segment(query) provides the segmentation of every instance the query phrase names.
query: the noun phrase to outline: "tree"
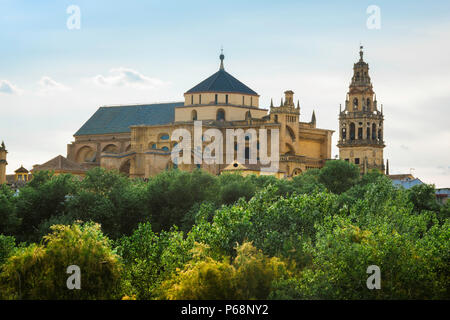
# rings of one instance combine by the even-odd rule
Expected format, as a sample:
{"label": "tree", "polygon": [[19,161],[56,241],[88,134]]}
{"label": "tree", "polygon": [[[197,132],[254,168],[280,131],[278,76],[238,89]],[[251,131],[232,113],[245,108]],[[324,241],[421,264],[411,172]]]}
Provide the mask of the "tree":
{"label": "tree", "polygon": [[215,177],[201,170],[196,170],[192,172],[187,172],[179,170],[169,170],[158,175],[149,181],[146,193],[146,203],[150,211],[153,230],[156,232],[163,230],[169,230],[173,225],[182,226],[184,215],[191,209],[194,204],[214,200],[218,194],[217,181]]}
{"label": "tree", "polygon": [[[113,252],[109,239],[102,234],[98,224],[86,223],[88,224],[74,224],[70,226],[55,225],[51,228],[53,232],[43,238],[43,244],[32,244],[26,247],[18,249],[4,264],[0,276],[0,294],[3,299],[88,299],[112,299],[120,297],[120,268],[119,257]],[[69,276],[66,271],[71,264],[79,267],[81,271],[81,290],[69,290],[66,283]]]}
{"label": "tree", "polygon": [[183,233],[175,229],[168,232],[163,231],[158,235],[153,232],[150,222],[139,225],[132,235],[123,237],[117,242],[118,246],[117,249],[123,260],[125,265],[123,274],[126,290],[128,296],[135,296],[139,299],[150,299],[156,297],[160,284],[165,280],[169,279],[177,268],[182,268],[191,257],[189,252],[192,247],[192,243],[188,240],[183,239]]}
{"label": "tree", "polygon": [[13,234],[17,228],[20,224],[20,220],[17,216],[16,209],[16,202],[14,198],[14,191],[10,188],[4,184],[0,184],[0,234]]}
{"label": "tree", "polygon": [[39,239],[38,230],[40,223],[54,216],[57,216],[65,213],[66,205],[66,201],[70,196],[74,194],[78,187],[79,181],[71,175],[65,174],[54,176],[50,173],[46,172],[41,172],[36,175],[36,181],[34,180],[21,189],[17,201],[17,214],[21,221],[21,226],[19,230],[18,237],[21,241],[36,241]]}
{"label": "tree", "polygon": [[1,271],[1,267],[10,255],[11,256],[16,248],[15,245],[15,238],[11,236],[5,236],[1,234],[0,235],[0,269]]}
{"label": "tree", "polygon": [[194,258],[172,279],[165,282],[162,287],[161,298],[173,300],[182,300],[191,299],[195,300],[236,299],[266,299],[269,295],[274,281],[287,276],[288,272],[286,265],[277,258],[270,258],[266,256],[260,251],[256,249],[249,243],[245,243],[236,248],[237,254],[231,263],[229,258],[225,256],[222,260],[217,260],[208,255],[208,248],[203,245],[197,245],[193,252]]}
{"label": "tree", "polygon": [[423,184],[419,184],[414,186],[408,190],[409,199],[413,203],[415,212],[420,212],[425,210],[432,211],[439,211],[439,205],[436,199],[436,193],[434,185]]}
{"label": "tree", "polygon": [[357,183],[359,179],[360,175],[358,166],[346,161],[340,160],[333,160],[331,161],[327,161],[324,167],[320,171],[319,178],[319,182],[325,185],[328,190],[334,193],[339,194],[349,189]]}

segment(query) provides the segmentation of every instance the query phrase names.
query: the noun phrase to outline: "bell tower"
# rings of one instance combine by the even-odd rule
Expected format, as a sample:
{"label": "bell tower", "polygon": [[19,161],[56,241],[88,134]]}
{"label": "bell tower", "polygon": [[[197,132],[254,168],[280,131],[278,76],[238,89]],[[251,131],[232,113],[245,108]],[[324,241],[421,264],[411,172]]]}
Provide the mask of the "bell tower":
{"label": "bell tower", "polygon": [[6,158],[7,152],[4,142],[2,142],[2,144],[0,146],[0,184],[2,184],[6,183],[6,168],[7,162]]}
{"label": "bell tower", "polygon": [[385,146],[383,139],[383,104],[380,111],[378,105],[369,74],[369,66],[363,59],[363,47],[360,45],[360,58],[358,62],[354,64],[353,71],[353,75],[346,98],[344,111],[340,105],[339,120],[339,133],[340,133],[338,145],[340,159],[354,163],[360,167],[361,173],[365,173],[371,169],[378,169],[384,173],[385,167],[384,168],[383,150]]}

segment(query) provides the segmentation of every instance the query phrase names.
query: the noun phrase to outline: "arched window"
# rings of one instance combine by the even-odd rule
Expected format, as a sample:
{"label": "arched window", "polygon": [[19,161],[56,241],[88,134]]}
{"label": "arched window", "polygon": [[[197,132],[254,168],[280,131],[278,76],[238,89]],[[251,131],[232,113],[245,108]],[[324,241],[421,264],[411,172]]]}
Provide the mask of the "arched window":
{"label": "arched window", "polygon": [[372,140],[376,140],[376,125],[374,122],[372,125]]}
{"label": "arched window", "polygon": [[226,102],[224,103],[228,104],[228,95],[226,95],[225,98],[226,98]]}
{"label": "arched window", "polygon": [[364,128],[360,127],[358,129],[358,139],[361,140],[363,139],[363,129]]}
{"label": "arched window", "polygon": [[166,146],[165,146],[161,148],[163,149],[161,150],[165,151],[169,151],[169,148]]}
{"label": "arched window", "polygon": [[163,134],[160,136],[160,140],[169,140],[169,135],[167,134]]}
{"label": "arched window", "polygon": [[353,102],[353,106],[356,107],[358,106],[358,99],[356,98],[354,98]]}
{"label": "arched window", "polygon": [[355,125],[354,123],[350,123],[350,140],[355,140]]}
{"label": "arched window", "polygon": [[245,118],[246,120],[251,119],[251,112],[249,111],[247,111],[245,115]]}
{"label": "arched window", "polygon": [[192,110],[191,115],[191,117],[193,121],[197,120],[197,111],[196,110]]}
{"label": "arched window", "polygon": [[220,109],[217,111],[216,120],[220,121],[224,121],[225,119],[225,113],[223,109]]}
{"label": "arched window", "polygon": [[157,149],[157,145],[156,144],[152,144],[151,147],[153,149]]}
{"label": "arched window", "polygon": [[346,128],[342,128],[341,132],[341,136],[343,140],[346,140]]}
{"label": "arched window", "polygon": [[278,124],[278,115],[275,115],[274,119],[276,124],[277,122]]}
{"label": "arched window", "polygon": [[366,132],[366,139],[369,140],[370,140],[370,127],[367,127]]}
{"label": "arched window", "polygon": [[250,157],[250,151],[249,147],[246,147],[245,150],[245,159],[249,159]]}
{"label": "arched window", "polygon": [[381,141],[382,141],[382,131],[380,128],[378,131],[378,140]]}
{"label": "arched window", "polygon": [[366,104],[369,109],[371,105],[371,102],[369,98],[367,98]]}
{"label": "arched window", "polygon": [[218,102],[218,94],[215,94],[215,103],[217,106]]}

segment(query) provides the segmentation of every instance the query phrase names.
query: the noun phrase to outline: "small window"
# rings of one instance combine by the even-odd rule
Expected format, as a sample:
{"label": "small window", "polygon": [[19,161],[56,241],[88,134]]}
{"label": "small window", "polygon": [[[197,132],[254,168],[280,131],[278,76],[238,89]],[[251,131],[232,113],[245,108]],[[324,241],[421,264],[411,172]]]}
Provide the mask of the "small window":
{"label": "small window", "polygon": [[245,105],[245,96],[243,96],[242,99],[242,105]]}
{"label": "small window", "polygon": [[193,121],[197,120],[197,111],[195,110],[193,110],[191,114],[192,114],[192,119]]}
{"label": "small window", "polygon": [[157,148],[157,145],[156,144],[152,144],[152,147],[150,148],[155,149]]}
{"label": "small window", "polygon": [[226,104],[228,104],[228,95],[226,95]]}
{"label": "small window", "polygon": [[217,112],[216,120],[217,119],[219,121],[224,121],[225,119],[225,114],[224,110],[220,109]]}
{"label": "small window", "polygon": [[217,106],[218,102],[218,96],[219,95],[215,94],[215,103]]}
{"label": "small window", "polygon": [[201,95],[199,95],[199,104],[203,103],[202,102],[201,99]]}
{"label": "small window", "polygon": [[360,164],[360,159],[359,158],[355,158],[355,164]]}
{"label": "small window", "polygon": [[347,162],[349,162],[349,159],[347,158],[344,160]]}
{"label": "small window", "polygon": [[161,149],[164,151],[169,151],[169,148],[166,146],[165,146]]}
{"label": "small window", "polygon": [[162,136],[161,134],[160,140],[169,140],[169,135],[167,134],[163,134]]}
{"label": "small window", "polygon": [[191,105],[193,105],[193,95],[191,95]]}

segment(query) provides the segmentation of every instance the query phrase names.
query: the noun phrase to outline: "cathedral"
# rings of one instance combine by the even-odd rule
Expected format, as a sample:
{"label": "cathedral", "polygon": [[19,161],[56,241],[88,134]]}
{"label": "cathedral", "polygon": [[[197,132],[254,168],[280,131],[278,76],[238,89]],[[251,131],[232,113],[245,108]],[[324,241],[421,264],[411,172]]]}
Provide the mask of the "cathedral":
{"label": "cathedral", "polygon": [[[59,156],[41,165],[35,165],[28,176],[29,171],[22,167],[16,170],[14,175],[6,175],[7,151],[4,142],[0,147],[0,183],[12,184],[30,180],[34,171],[51,170],[56,174],[69,173],[82,177],[87,170],[96,167],[117,170],[133,178],[148,178],[168,169],[175,168],[189,171],[199,168],[215,175],[225,172],[234,172],[242,174],[270,174],[280,178],[290,178],[312,168],[322,168],[327,160],[331,160],[331,147],[333,130],[317,128],[314,111],[310,121],[301,121],[303,117],[299,101],[294,102],[294,91],[286,90],[279,106],[272,103],[266,108],[259,107],[259,94],[225,71],[223,52],[220,56],[219,70],[184,93],[184,101],[177,102],[136,105],[102,106],[91,117],[74,135],[74,141],[67,146],[67,158]],[[383,106],[379,109],[369,74],[369,65],[363,58],[363,48],[361,45],[359,61],[354,64],[353,72],[343,111],[340,106],[339,119],[339,158],[358,165],[362,174],[373,168],[389,175],[388,163],[384,165],[383,150],[385,146],[383,139]],[[248,132],[266,129],[269,141],[273,131],[278,131],[274,139],[277,146],[277,171],[267,172],[260,158],[250,162],[250,148],[260,149],[260,138],[254,145],[247,136],[238,142],[245,151],[245,157],[237,157],[238,144],[233,136],[234,149],[230,158],[228,152],[220,156],[233,161],[207,162],[174,163],[172,156],[179,149],[174,149],[180,141],[171,140],[175,130],[182,129],[192,134],[188,145],[195,144],[196,125],[201,121],[200,137],[200,149],[208,149],[208,142],[204,140],[206,130],[213,129],[225,136],[229,129]],[[266,148],[268,153],[272,152],[271,148]],[[226,149],[224,140],[222,150]],[[191,156],[196,157],[193,150]]]}
{"label": "cathedral", "polygon": [[226,71],[224,65],[224,55],[221,53],[219,70],[184,93],[184,101],[180,102],[139,105],[106,106],[98,109],[94,114],[74,135],[75,141],[68,145],[67,159],[88,168],[99,166],[109,169],[116,169],[134,178],[147,178],[153,176],[166,169],[177,168],[184,170],[202,169],[216,175],[226,172],[235,171],[245,174],[261,174],[262,165],[259,160],[256,164],[249,163],[249,140],[245,140],[245,162],[201,164],[176,164],[171,161],[171,152],[178,142],[171,139],[173,131],[181,128],[190,131],[194,137],[194,122],[202,120],[202,130],[213,128],[219,130],[224,136],[227,129],[259,130],[264,129],[271,133],[274,128],[279,130],[279,163],[277,172],[270,173],[281,178],[288,178],[299,174],[311,168],[321,168],[327,159],[331,159],[332,130],[317,128],[314,112],[310,121],[301,121],[301,110],[299,102],[294,103],[294,91],[286,90],[279,106],[272,104],[267,108],[260,108],[259,103],[260,95]]}
{"label": "cathedral", "polygon": [[339,133],[340,133],[338,145],[339,149],[339,158],[353,163],[359,166],[362,173],[366,173],[370,169],[377,169],[384,173],[385,169],[383,155],[383,150],[385,146],[383,139],[383,104],[380,111],[378,105],[369,74],[369,66],[363,59],[363,48],[361,45],[360,50],[360,58],[358,62],[354,64],[353,71],[353,75],[345,103],[345,109],[340,108],[339,119]]}

